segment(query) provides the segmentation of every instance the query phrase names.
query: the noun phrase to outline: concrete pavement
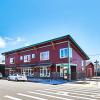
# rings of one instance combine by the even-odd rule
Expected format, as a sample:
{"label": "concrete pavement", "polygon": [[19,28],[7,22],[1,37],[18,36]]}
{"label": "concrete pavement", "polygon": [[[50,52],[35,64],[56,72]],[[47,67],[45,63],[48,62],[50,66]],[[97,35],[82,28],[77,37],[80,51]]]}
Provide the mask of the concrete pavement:
{"label": "concrete pavement", "polygon": [[100,88],[99,88],[95,86],[90,85],[92,86],[89,85],[91,84],[86,84],[72,83],[68,83],[57,85],[44,84],[40,83],[28,82],[17,82],[4,80],[0,80],[0,100],[78,100],[82,99],[83,100],[100,100]]}

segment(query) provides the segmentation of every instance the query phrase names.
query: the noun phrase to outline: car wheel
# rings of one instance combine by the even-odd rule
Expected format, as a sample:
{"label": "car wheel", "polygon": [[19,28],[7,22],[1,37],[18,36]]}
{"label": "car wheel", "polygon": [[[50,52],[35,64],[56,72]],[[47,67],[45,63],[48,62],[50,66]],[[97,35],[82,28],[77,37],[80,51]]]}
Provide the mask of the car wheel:
{"label": "car wheel", "polygon": [[17,77],[15,80],[16,81],[18,81]]}
{"label": "car wheel", "polygon": [[10,81],[10,78],[8,76],[8,81]]}

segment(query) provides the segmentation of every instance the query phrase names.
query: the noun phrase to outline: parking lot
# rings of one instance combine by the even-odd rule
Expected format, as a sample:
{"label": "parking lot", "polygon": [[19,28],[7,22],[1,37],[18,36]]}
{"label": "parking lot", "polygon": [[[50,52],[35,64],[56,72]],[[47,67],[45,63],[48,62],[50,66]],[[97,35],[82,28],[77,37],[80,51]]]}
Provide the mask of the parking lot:
{"label": "parking lot", "polygon": [[91,89],[91,86],[86,86],[82,84],[72,84],[68,83],[57,85],[44,84],[40,83],[28,82],[17,82],[4,80],[0,80],[0,100],[81,100],[79,99],[84,100],[100,100],[100,88],[98,88],[94,86]]}

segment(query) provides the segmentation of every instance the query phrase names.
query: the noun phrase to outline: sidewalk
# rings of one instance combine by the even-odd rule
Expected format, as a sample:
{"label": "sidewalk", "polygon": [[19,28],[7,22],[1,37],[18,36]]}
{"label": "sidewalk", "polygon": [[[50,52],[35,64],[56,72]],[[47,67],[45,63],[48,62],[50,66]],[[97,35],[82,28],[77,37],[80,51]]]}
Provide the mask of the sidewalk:
{"label": "sidewalk", "polygon": [[61,79],[63,80],[59,79],[56,80],[52,79],[53,80],[49,79],[44,79],[32,78],[28,78],[29,83],[30,82],[34,82],[46,84],[57,85],[68,83],[71,84],[69,83],[74,84],[89,84],[89,82],[81,80],[70,80],[72,81],[65,80]]}
{"label": "sidewalk", "polygon": [[56,85],[63,84],[69,82],[66,80],[56,80],[44,79],[40,79],[32,78],[28,78],[29,83],[30,82],[34,82],[46,84]]}
{"label": "sidewalk", "polygon": [[29,78],[28,81],[30,82],[43,83],[44,84],[57,85],[63,84],[68,85],[68,84],[72,85],[72,84],[76,86],[76,85],[80,86],[89,87],[93,87],[100,88],[100,82],[98,81],[99,82],[95,81],[83,80],[70,81],[64,80],[57,80],[43,79]]}

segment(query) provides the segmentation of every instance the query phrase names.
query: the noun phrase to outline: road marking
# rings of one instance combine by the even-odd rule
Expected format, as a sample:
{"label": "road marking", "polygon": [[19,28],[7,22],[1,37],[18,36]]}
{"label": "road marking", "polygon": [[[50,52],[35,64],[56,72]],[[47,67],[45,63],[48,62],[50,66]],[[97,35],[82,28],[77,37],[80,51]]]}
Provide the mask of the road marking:
{"label": "road marking", "polygon": [[12,100],[23,100],[15,97],[14,97],[6,95],[6,96],[3,97],[8,98]]}
{"label": "road marking", "polygon": [[[73,92],[77,93],[81,93],[81,92],[85,94],[90,93],[91,94],[100,94],[99,91],[97,93],[96,90],[93,90],[93,93],[91,92],[92,90],[80,90],[76,89],[72,90],[68,89],[70,90],[64,89],[60,89],[62,91]],[[57,91],[58,90],[59,92],[59,89],[56,88],[57,89],[43,89],[46,90]]]}
{"label": "road marking", "polygon": [[[100,97],[96,97],[96,95],[91,95],[85,94],[73,93],[69,93],[69,94],[73,95],[74,94],[77,96],[88,96],[90,99],[92,96],[93,100],[95,97],[95,99],[100,98]],[[61,93],[66,95],[66,93],[68,94],[68,92],[62,92]]]}
{"label": "road marking", "polygon": [[69,92],[66,92],[66,94],[64,93],[63,95],[62,93],[58,91],[57,93],[55,90],[55,93],[49,91],[41,90],[35,90],[37,91],[47,93],[55,94],[65,96],[73,97],[82,99],[91,100],[95,100],[97,99],[93,99],[90,97],[91,98],[87,97],[83,97],[72,95],[71,96]]}
{"label": "road marking", "polygon": [[18,95],[31,98],[39,100],[48,100],[43,98],[38,97],[25,94],[21,93],[17,93]]}
{"label": "road marking", "polygon": [[[78,93],[85,94],[89,93],[89,95],[93,95],[96,94],[94,95],[100,94],[98,91],[97,94],[94,90],[93,93],[90,91],[78,90],[70,90],[60,89],[61,92],[66,91],[67,92],[71,92]],[[47,90],[52,91],[57,91],[58,90],[59,92],[59,89],[51,89],[53,90],[49,89],[43,89],[45,90],[49,91]]]}
{"label": "road marking", "polygon": [[61,97],[50,95],[41,93],[37,92],[39,93],[35,92],[31,92],[29,91],[27,92],[37,94],[41,95],[51,97],[64,100],[72,100],[74,99],[69,99]]}

